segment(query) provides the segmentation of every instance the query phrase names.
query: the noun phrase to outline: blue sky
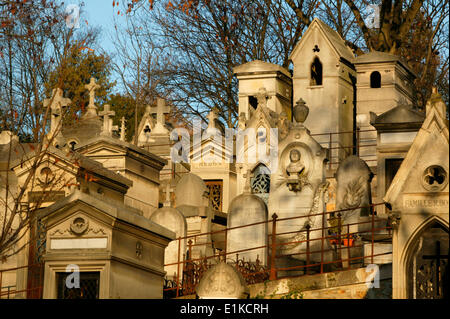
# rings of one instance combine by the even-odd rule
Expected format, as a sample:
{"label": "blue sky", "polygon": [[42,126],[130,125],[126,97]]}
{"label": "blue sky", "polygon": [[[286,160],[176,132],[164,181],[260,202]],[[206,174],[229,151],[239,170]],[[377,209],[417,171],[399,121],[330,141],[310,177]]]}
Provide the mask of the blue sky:
{"label": "blue sky", "polygon": [[[85,0],[81,2],[85,3],[84,4],[83,11],[80,16],[80,28],[83,28],[86,24],[86,19],[90,26],[99,26],[102,30],[100,42],[100,45],[105,51],[110,52],[112,51],[114,47],[110,39],[110,34],[113,30],[113,19],[114,15],[117,15],[117,5],[114,9],[112,5],[112,0]],[[78,4],[82,1],[71,0],[73,1],[65,1],[65,5],[74,4]],[[123,0],[119,2],[123,2],[127,0]]]}

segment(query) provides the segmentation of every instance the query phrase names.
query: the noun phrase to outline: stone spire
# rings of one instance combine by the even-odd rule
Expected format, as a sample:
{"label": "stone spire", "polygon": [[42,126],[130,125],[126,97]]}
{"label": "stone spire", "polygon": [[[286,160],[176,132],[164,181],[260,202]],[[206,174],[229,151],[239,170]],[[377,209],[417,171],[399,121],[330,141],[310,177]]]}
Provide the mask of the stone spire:
{"label": "stone spire", "polygon": [[89,104],[87,108],[87,110],[84,116],[86,117],[97,116],[97,108],[95,104],[95,90],[100,88],[100,85],[97,84],[95,78],[91,77],[90,82],[89,84],[85,85],[85,87],[89,92]]}
{"label": "stone spire", "polygon": [[103,128],[101,134],[101,135],[108,136],[112,136],[112,131],[116,131],[118,130],[118,126],[117,125],[113,125],[113,119],[109,117],[111,116],[115,116],[115,112],[111,110],[110,111],[110,107],[109,103],[104,105],[104,110],[99,113],[100,116],[103,117]]}

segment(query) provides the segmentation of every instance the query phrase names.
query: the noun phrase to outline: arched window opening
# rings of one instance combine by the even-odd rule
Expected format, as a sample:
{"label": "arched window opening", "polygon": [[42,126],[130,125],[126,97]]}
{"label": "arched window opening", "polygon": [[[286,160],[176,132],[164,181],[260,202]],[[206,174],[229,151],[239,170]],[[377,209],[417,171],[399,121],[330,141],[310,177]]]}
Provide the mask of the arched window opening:
{"label": "arched window opening", "polygon": [[267,166],[263,164],[259,164],[253,171],[253,177],[251,180],[251,189],[252,193],[258,196],[264,200],[267,205],[270,191],[270,171]]}
{"label": "arched window opening", "polygon": [[256,97],[254,96],[249,96],[249,105],[253,107],[256,111],[258,104],[258,102]]}
{"label": "arched window opening", "polygon": [[311,77],[310,84],[311,86],[315,86],[322,85],[322,74],[323,72],[322,67],[322,63],[321,63],[319,58],[317,57],[316,56],[312,64],[311,65]]}
{"label": "arched window opening", "polygon": [[371,73],[370,78],[370,87],[373,88],[381,88],[381,74],[377,71],[375,71]]}

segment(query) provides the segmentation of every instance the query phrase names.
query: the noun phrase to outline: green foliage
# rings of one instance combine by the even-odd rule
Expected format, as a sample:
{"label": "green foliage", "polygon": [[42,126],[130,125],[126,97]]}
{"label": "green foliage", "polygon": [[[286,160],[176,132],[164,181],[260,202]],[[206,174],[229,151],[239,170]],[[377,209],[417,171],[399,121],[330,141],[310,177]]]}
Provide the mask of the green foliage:
{"label": "green foliage", "polygon": [[[115,115],[113,119],[115,125],[121,125],[121,118],[125,116],[126,132],[126,140],[130,142],[134,136],[135,128],[135,111],[136,103],[135,99],[130,97],[119,94],[112,94],[106,102],[111,105],[111,109],[115,111]],[[144,107],[138,107],[138,124],[143,115],[144,111]]]}
{"label": "green foliage", "polygon": [[89,96],[85,85],[89,83],[91,77],[94,77],[100,86],[96,91],[96,105],[100,108],[106,101],[108,95],[115,83],[109,80],[111,73],[111,65],[110,58],[103,54],[97,54],[91,49],[84,46],[83,42],[79,43],[75,42],[67,51],[64,58],[57,68],[50,73],[49,79],[45,84],[46,96],[50,97],[53,88],[60,87],[63,91],[64,96],[71,99],[72,103],[66,115],[66,120],[76,119],[83,114],[89,102]]}

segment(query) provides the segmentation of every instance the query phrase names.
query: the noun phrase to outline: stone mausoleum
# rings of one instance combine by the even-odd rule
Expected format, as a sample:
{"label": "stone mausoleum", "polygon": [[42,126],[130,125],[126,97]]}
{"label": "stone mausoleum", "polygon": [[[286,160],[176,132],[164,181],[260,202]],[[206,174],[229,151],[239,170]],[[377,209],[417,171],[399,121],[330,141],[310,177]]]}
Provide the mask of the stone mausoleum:
{"label": "stone mausoleum", "polygon": [[[0,133],[0,166],[2,179],[7,177],[14,192],[19,192],[32,168],[36,177],[26,190],[21,209],[39,208],[22,234],[17,253],[0,264],[0,298],[257,298],[389,298],[428,299],[448,297],[449,161],[448,109],[435,89],[424,111],[415,106],[414,72],[401,58],[387,53],[373,52],[356,56],[337,33],[319,19],[315,18],[290,55],[293,71],[262,61],[252,61],[234,68],[239,85],[239,116],[236,128],[227,128],[220,122],[217,110],[212,110],[197,135],[184,139],[169,122],[171,108],[160,98],[154,106],[147,106],[139,124],[135,144],[125,138],[125,125],[114,125],[110,105],[95,105],[96,79],[85,85],[91,100],[77,126],[70,125],[61,119],[62,109],[71,102],[57,88],[45,103],[51,107],[51,123],[47,137],[48,147],[42,154],[7,131]],[[11,205],[2,185],[2,205]],[[74,288],[66,283],[76,279],[80,285]]]}

